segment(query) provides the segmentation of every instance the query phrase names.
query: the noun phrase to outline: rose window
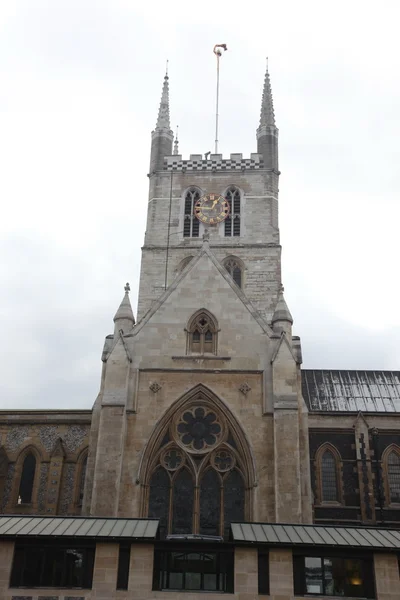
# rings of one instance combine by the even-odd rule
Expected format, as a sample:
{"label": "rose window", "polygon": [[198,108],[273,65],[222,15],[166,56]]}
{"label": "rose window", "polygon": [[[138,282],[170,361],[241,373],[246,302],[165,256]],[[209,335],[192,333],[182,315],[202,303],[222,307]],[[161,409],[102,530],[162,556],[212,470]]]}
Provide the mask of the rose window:
{"label": "rose window", "polygon": [[169,448],[163,455],[161,461],[164,466],[167,470],[174,471],[178,469],[182,465],[184,461],[184,457],[181,451],[175,448]]}
{"label": "rose window", "polygon": [[217,416],[214,412],[208,411],[202,407],[196,407],[183,413],[177,424],[177,432],[182,444],[195,451],[202,451],[215,444],[219,441],[222,432],[222,428]]}
{"label": "rose window", "polygon": [[226,450],[220,450],[214,454],[212,458],[212,462],[214,467],[220,472],[224,472],[228,471],[233,468],[234,464],[234,459],[232,455]]}

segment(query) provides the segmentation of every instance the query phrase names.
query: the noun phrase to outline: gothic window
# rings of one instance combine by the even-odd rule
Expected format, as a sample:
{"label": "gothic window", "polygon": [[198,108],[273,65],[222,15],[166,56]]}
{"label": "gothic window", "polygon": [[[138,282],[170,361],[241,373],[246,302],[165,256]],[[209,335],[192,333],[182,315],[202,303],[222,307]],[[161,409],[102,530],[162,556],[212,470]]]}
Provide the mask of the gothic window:
{"label": "gothic window", "polygon": [[327,443],[321,446],[318,450],[316,456],[317,482],[317,496],[319,503],[342,503],[341,468],[341,459],[337,450],[331,444]]}
{"label": "gothic window", "polygon": [[26,456],[23,463],[19,487],[18,497],[17,504],[27,504],[32,502],[33,489],[35,476],[36,464],[36,460],[33,454],[29,452]]}
{"label": "gothic window", "polygon": [[225,237],[234,236],[240,236],[241,231],[240,227],[241,209],[241,200],[240,191],[236,187],[232,186],[226,192],[225,196],[230,208],[229,216],[225,219],[224,223],[225,227]]}
{"label": "gothic window", "polygon": [[389,495],[389,499],[390,503],[400,503],[400,455],[397,451],[393,450],[388,454],[387,461],[387,478]]}
{"label": "gothic window", "polygon": [[187,330],[187,353],[204,354],[216,354],[217,346],[217,327],[215,319],[206,311],[200,311],[193,316],[190,321]]}
{"label": "gothic window", "polygon": [[229,258],[224,262],[224,266],[231,276],[234,281],[240,289],[242,286],[242,267],[236,259],[232,258]]}
{"label": "gothic window", "polygon": [[321,465],[321,473],[322,501],[325,502],[337,501],[338,499],[337,472],[336,474],[336,461],[334,456],[330,450],[326,450],[322,456]]}
{"label": "gothic window", "polygon": [[87,465],[87,455],[86,455],[81,463],[80,475],[79,482],[79,490],[78,503],[78,507],[82,507],[84,493],[85,481]]}
{"label": "gothic window", "polygon": [[183,237],[199,237],[199,226],[200,222],[194,215],[194,206],[196,202],[200,199],[200,192],[195,188],[190,188],[187,192],[185,196],[184,205],[184,216]]}
{"label": "gothic window", "polygon": [[[228,536],[231,522],[245,520],[246,516],[245,475],[246,463],[238,450],[240,446],[227,421],[225,415],[210,404],[198,397],[197,401],[185,405],[168,420],[164,430],[157,434],[158,444],[154,449],[148,479],[147,507],[143,514],[160,520],[160,535],[163,539],[168,535],[193,533],[203,535]],[[165,445],[161,445],[167,430],[170,441]],[[235,437],[235,447],[229,442]]]}

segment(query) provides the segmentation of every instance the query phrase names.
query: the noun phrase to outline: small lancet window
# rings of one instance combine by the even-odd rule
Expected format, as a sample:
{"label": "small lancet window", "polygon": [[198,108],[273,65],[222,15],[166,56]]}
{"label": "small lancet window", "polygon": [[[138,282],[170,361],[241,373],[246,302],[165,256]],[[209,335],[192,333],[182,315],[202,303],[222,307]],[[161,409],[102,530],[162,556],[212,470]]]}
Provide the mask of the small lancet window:
{"label": "small lancet window", "polygon": [[217,328],[215,323],[211,316],[204,312],[202,312],[194,318],[192,318],[187,331],[188,337],[187,349],[188,353],[197,353],[202,354],[207,353],[216,354],[217,342]]}
{"label": "small lancet window", "polygon": [[396,451],[391,451],[388,457],[387,464],[387,473],[389,490],[390,502],[393,503],[400,503],[400,456]]}
{"label": "small lancet window", "polygon": [[86,456],[83,461],[81,467],[80,479],[79,484],[79,491],[78,506],[81,507],[83,503],[84,490],[86,473],[87,467],[87,456]]}
{"label": "small lancet window", "polygon": [[242,271],[241,267],[236,260],[232,259],[228,259],[224,264],[225,267],[233,279],[234,281],[238,286],[240,289],[242,286]]}
{"label": "small lancet window", "polygon": [[35,475],[36,465],[36,460],[33,454],[29,453],[25,458],[23,463],[18,496],[18,504],[27,504],[32,502],[33,488]]}
{"label": "small lancet window", "polygon": [[225,237],[234,236],[240,236],[241,232],[240,220],[241,216],[241,202],[240,191],[235,187],[230,187],[227,192],[225,196],[230,208],[229,216],[225,220]]}
{"label": "small lancet window", "polygon": [[184,216],[183,237],[199,237],[199,227],[200,223],[198,219],[194,216],[194,206],[196,202],[200,199],[200,191],[194,188],[192,188],[187,191],[185,198],[184,207]]}
{"label": "small lancet window", "polygon": [[325,450],[322,456],[321,463],[321,496],[322,502],[338,502],[339,498],[337,474],[337,468],[335,456],[330,450]]}

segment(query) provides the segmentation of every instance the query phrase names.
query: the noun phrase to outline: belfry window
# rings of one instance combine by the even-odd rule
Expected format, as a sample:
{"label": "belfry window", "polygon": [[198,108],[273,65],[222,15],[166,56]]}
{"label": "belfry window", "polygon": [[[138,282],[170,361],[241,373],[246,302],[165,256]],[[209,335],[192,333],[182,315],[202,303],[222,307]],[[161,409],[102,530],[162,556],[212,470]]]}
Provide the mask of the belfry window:
{"label": "belfry window", "polygon": [[196,202],[200,199],[200,192],[196,188],[192,188],[187,191],[185,198],[184,205],[184,218],[183,233],[183,237],[199,237],[199,227],[200,223],[198,219],[194,216],[194,206]]}
{"label": "belfry window", "polygon": [[240,191],[235,187],[230,187],[226,193],[225,196],[230,208],[229,216],[225,220],[225,237],[234,236],[240,236],[241,232],[241,226],[240,222],[241,216],[241,202]]}
{"label": "belfry window", "polygon": [[229,258],[224,262],[224,266],[240,289],[242,286],[242,269],[238,261],[237,261],[233,258]]}
{"label": "belfry window", "polygon": [[25,458],[23,463],[18,496],[18,504],[27,504],[32,502],[33,489],[35,476],[36,464],[36,460],[33,454],[29,453]]}
{"label": "belfry window", "polygon": [[400,503],[400,456],[397,452],[393,450],[388,456],[387,463],[387,475],[389,491],[390,503]]}
{"label": "belfry window", "polygon": [[204,311],[199,311],[190,321],[187,330],[188,339],[187,344],[187,353],[204,354],[216,354],[217,346],[217,329],[216,322],[208,312]]}

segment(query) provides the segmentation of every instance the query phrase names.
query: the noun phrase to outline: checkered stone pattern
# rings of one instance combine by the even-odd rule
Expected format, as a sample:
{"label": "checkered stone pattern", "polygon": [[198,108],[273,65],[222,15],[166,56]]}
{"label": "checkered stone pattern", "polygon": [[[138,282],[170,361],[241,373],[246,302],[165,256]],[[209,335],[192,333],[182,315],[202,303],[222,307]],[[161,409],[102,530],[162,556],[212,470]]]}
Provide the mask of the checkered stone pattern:
{"label": "checkered stone pattern", "polygon": [[261,155],[254,155],[253,157],[245,159],[215,159],[205,160],[201,159],[183,160],[176,156],[167,157],[164,164],[167,171],[212,171],[227,171],[232,170],[236,171],[255,170],[263,169],[263,161]]}

